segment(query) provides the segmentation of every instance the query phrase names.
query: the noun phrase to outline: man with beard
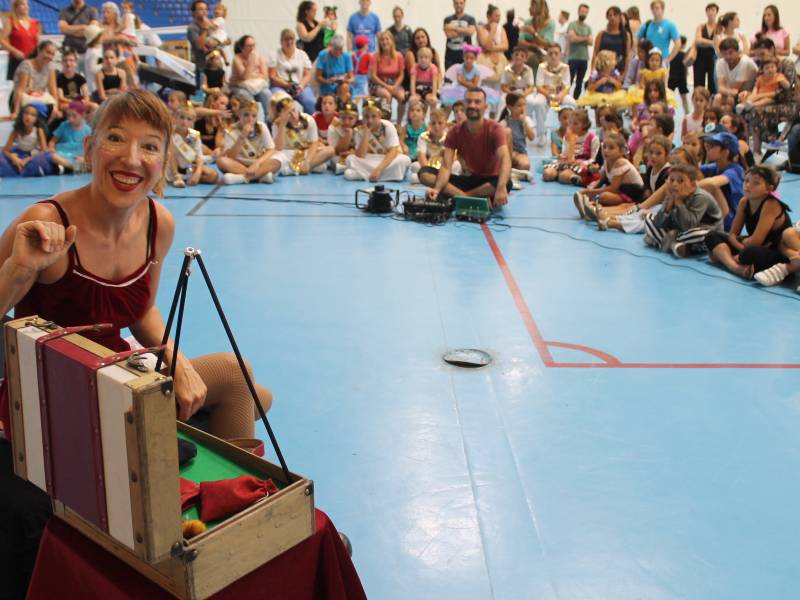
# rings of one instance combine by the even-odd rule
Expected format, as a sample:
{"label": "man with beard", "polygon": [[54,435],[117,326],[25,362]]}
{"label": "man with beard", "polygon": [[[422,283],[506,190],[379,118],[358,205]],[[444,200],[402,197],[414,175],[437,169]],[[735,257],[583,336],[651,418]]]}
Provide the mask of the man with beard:
{"label": "man with beard", "polygon": [[[487,106],[485,92],[479,87],[470,87],[464,97],[467,120],[450,128],[444,143],[445,150],[441,168],[423,167],[419,172],[419,181],[428,187],[427,196],[432,201],[440,197],[467,196],[488,198],[495,209],[507,204],[511,184],[511,160],[504,129],[498,122],[483,117]],[[452,175],[451,170],[457,152],[465,166],[466,174]]]}
{"label": "man with beard", "polygon": [[581,96],[583,82],[588,68],[589,50],[589,45],[593,43],[592,30],[586,23],[589,11],[589,6],[585,4],[580,4],[578,10],[578,20],[570,23],[567,30],[567,35],[569,43],[568,56],[568,62],[570,74],[570,84],[575,80],[574,96],[575,100]]}
{"label": "man with beard", "polygon": [[750,57],[741,53],[738,41],[733,38],[726,38],[719,45],[719,49],[722,60],[717,60],[715,69],[718,88],[718,94],[713,103],[714,106],[723,107],[730,107],[730,112],[737,102],[739,94],[743,91],[749,91],[753,89],[758,72],[758,67]]}

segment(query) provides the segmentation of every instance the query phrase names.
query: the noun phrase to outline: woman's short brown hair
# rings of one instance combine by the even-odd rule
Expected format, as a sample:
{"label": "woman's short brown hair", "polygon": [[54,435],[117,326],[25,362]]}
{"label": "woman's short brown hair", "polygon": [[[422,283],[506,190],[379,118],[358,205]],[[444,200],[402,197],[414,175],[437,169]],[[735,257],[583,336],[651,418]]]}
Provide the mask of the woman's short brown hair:
{"label": "woman's short brown hair", "polygon": [[[164,134],[164,157],[166,165],[173,129],[173,123],[172,118],[164,102],[153,93],[145,90],[135,89],[109,97],[96,111],[92,120],[92,133],[89,142],[91,148],[98,133],[111,124],[119,123],[124,120],[141,121]],[[166,168],[161,180],[156,185],[153,191],[159,196],[163,195]]]}

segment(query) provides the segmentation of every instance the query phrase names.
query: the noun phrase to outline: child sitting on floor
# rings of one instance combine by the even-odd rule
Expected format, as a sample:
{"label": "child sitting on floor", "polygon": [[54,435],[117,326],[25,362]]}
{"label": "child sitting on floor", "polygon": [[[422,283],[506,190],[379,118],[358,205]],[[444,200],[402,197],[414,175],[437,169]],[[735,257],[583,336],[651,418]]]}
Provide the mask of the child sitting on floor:
{"label": "child sitting on floor", "polygon": [[647,66],[641,69],[638,84],[640,89],[644,90],[647,83],[652,80],[660,80],[666,88],[668,80],[668,69],[663,66],[663,56],[659,47],[654,47],[648,52]]}
{"label": "child sitting on floor", "polygon": [[692,94],[693,111],[686,114],[682,122],[681,135],[681,140],[689,133],[702,133],[704,124],[703,124],[705,112],[710,100],[710,93],[706,87],[695,87]]}
{"label": "child sitting on floor", "polygon": [[565,107],[559,110],[559,128],[550,132],[550,143],[551,155],[554,157],[560,156],[563,145],[562,143],[563,139],[566,134],[569,121],[574,109]]}
{"label": "child sitting on floor", "polygon": [[501,124],[506,128],[510,154],[512,158],[512,177],[516,180],[522,179],[526,181],[530,180],[530,162],[527,152],[527,142],[533,140],[535,136],[532,120],[526,114],[526,99],[524,95],[512,92],[506,95],[506,106],[500,119]]}
{"label": "child sitting on floor", "polygon": [[663,84],[660,80],[655,80],[645,84],[644,100],[635,107],[633,121],[631,127],[632,134],[628,142],[628,149],[631,155],[634,156],[645,138],[645,130],[650,124],[651,115],[649,107],[655,104],[660,104],[666,106],[666,91]]}
{"label": "child sitting on floor", "polygon": [[604,163],[600,173],[600,180],[588,188],[576,192],[573,198],[577,209],[583,219],[597,219],[598,205],[605,206],[615,206],[623,204],[632,204],[640,202],[643,198],[644,187],[641,175],[626,157],[626,146],[624,138],[618,133],[608,132],[604,137],[602,148]]}
{"label": "child sitting on floor", "polygon": [[85,120],[86,106],[82,100],[72,100],[65,111],[66,120],[61,123],[54,133],[49,143],[49,150],[54,163],[63,167],[66,173],[77,171],[81,172],[85,169],[84,152],[84,139],[91,135],[91,129]]}
{"label": "child sitting on floor", "polygon": [[325,143],[328,143],[328,131],[332,123],[337,116],[336,107],[336,101],[334,96],[330,94],[323,94],[317,100],[316,107],[317,109],[313,116],[314,120],[316,124],[319,138]]}
{"label": "child sitting on floor", "polygon": [[417,62],[412,68],[410,72],[410,88],[412,93],[411,100],[419,100],[425,103],[428,107],[433,108],[437,105],[439,92],[439,71],[437,66],[433,62],[433,54],[431,48],[424,47],[417,50]]}
{"label": "child sitting on floor", "polygon": [[576,103],[580,106],[590,106],[609,105],[619,109],[626,106],[627,95],[622,89],[621,77],[616,68],[616,56],[612,51],[602,50],[598,53],[595,63],[595,68],[590,77],[587,90]]}
{"label": "child sitting on floor", "polygon": [[725,113],[720,120],[720,123],[724,128],[739,139],[739,151],[738,160],[744,169],[748,169],[755,165],[755,157],[747,141],[747,135],[745,123],[741,116],[730,113]]}
{"label": "child sitting on floor", "polygon": [[680,164],[671,167],[666,185],[666,197],[661,211],[655,214],[645,214],[644,221],[646,232],[644,238],[645,243],[666,252],[672,252],[677,258],[683,258],[691,254],[700,254],[706,251],[704,240],[711,231],[722,232],[723,222],[721,210],[712,196],[697,186],[697,182],[701,175],[697,168],[689,165]]}
{"label": "child sitting on floor", "polygon": [[543,172],[543,181],[558,181],[563,184],[576,185],[584,185],[584,176],[588,175],[588,166],[596,160],[600,146],[600,141],[591,128],[591,124],[588,113],[584,110],[575,110],[570,117],[570,122],[562,142],[562,151],[557,160],[545,165]]}
{"label": "child sitting on floor", "polygon": [[356,128],[354,135],[355,152],[347,157],[344,177],[349,180],[382,181],[402,181],[405,177],[405,173],[411,162],[407,155],[401,154],[398,134],[393,124],[382,117],[382,110],[376,99],[366,98],[362,107],[363,123]]}
{"label": "child sitting on floor", "polygon": [[266,124],[258,120],[260,104],[251,100],[243,100],[239,105],[236,123],[225,130],[223,153],[217,158],[217,165],[224,174],[223,179],[226,185],[251,183],[256,182],[272,184],[281,167],[281,163],[276,154],[274,141]]}
{"label": "child sitting on floor", "polygon": [[[445,110],[441,108],[436,108],[430,111],[429,120],[427,128],[420,136],[417,146],[417,160],[411,165],[412,183],[419,183],[417,174],[422,167],[429,166],[436,169],[441,167],[444,154],[444,142],[446,138],[447,118]],[[451,172],[457,175],[461,174],[461,166],[459,161],[454,159]]]}
{"label": "child sitting on floor", "polygon": [[425,131],[425,108],[423,104],[420,100],[412,100],[409,105],[406,125],[400,129],[400,142],[402,152],[408,156],[412,162],[417,160],[417,146],[420,135]]}
{"label": "child sitting on floor", "polygon": [[466,121],[465,104],[463,100],[457,100],[452,106],[452,110],[453,120],[448,123],[448,126],[458,125]]}
{"label": "child sitting on floor", "polygon": [[757,107],[770,106],[775,104],[775,97],[780,91],[788,89],[791,85],[784,75],[778,71],[778,64],[776,59],[772,58],[767,58],[761,62],[760,69],[760,73],[756,80],[755,89],[751,92],[744,91],[739,94],[740,103],[736,105],[736,112],[739,114],[749,111]]}
{"label": "child sitting on floor", "polygon": [[[464,44],[463,49],[463,64],[457,67],[455,76],[456,81],[441,88],[441,101],[443,105],[448,106],[453,105],[455,101],[463,99],[466,90],[470,87],[481,87],[480,67],[477,63],[477,58],[481,51],[481,47]],[[486,86],[482,86],[486,96],[487,103],[496,107],[499,100],[499,91]]]}
{"label": "child sitting on floor", "polygon": [[200,133],[193,128],[196,120],[196,113],[192,104],[188,103],[186,105],[177,109],[175,116],[175,126],[171,140],[171,159],[167,174],[167,179],[174,187],[179,188],[200,183],[216,183],[219,177],[217,172],[204,164],[204,158]]}
{"label": "child sitting on floor", "polygon": [[0,159],[0,177],[34,177],[55,174],[56,168],[47,149],[45,130],[40,114],[35,106],[28,104],[20,110],[14,122],[12,130],[3,149]]}
{"label": "child sitting on floor", "polygon": [[359,120],[358,106],[353,103],[346,103],[339,109],[338,116],[330,127],[328,134],[328,145],[334,149],[334,171],[336,175],[340,175],[344,173],[346,169],[346,160],[355,150],[354,142],[355,138],[354,132]]}
{"label": "child sitting on floor", "polygon": [[335,153],[331,147],[320,144],[316,123],[310,115],[300,112],[293,99],[285,92],[278,92],[272,96],[270,103],[270,120],[272,124],[272,135],[275,145],[276,157],[281,163],[281,175],[306,175],[311,172],[320,173],[325,172],[325,166]]}
{"label": "child sitting on floor", "polygon": [[746,279],[752,279],[755,272],[763,271],[779,263],[785,263],[787,259],[780,251],[783,231],[792,226],[788,215],[789,207],[779,199],[776,190],[780,181],[780,176],[772,167],[758,166],[748,170],[745,177],[744,196],[737,206],[734,219],[729,233],[714,231],[708,234],[705,241],[710,253],[712,262],[719,263],[732,273]]}
{"label": "child sitting on floor", "polygon": [[[644,218],[649,214],[657,214],[660,210],[666,195],[666,185],[662,185],[642,201],[631,208],[621,207],[598,207],[598,230],[603,231],[610,229],[618,230],[630,234],[645,233]],[[673,165],[684,164],[697,168],[697,163],[691,154],[683,148],[678,148],[670,154],[665,164]],[[646,176],[645,181],[646,187],[648,182]]]}

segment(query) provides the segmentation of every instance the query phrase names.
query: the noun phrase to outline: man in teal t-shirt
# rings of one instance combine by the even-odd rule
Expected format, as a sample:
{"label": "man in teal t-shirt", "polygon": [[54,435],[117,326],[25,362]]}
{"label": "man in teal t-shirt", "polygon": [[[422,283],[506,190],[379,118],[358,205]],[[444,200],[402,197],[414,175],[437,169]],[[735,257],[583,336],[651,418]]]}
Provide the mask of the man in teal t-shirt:
{"label": "man in teal t-shirt", "polygon": [[580,4],[578,10],[578,20],[570,23],[567,30],[569,44],[568,61],[571,82],[575,81],[574,98],[580,98],[583,83],[588,68],[589,54],[589,46],[592,42],[592,29],[586,22],[590,7],[586,4]]}
{"label": "man in teal t-shirt", "polygon": [[652,42],[655,47],[660,49],[663,59],[662,64],[667,68],[681,49],[680,35],[676,25],[670,20],[663,18],[665,5],[663,0],[653,0],[650,5],[653,17],[653,19],[646,21],[640,28],[637,35],[638,39],[647,39]]}

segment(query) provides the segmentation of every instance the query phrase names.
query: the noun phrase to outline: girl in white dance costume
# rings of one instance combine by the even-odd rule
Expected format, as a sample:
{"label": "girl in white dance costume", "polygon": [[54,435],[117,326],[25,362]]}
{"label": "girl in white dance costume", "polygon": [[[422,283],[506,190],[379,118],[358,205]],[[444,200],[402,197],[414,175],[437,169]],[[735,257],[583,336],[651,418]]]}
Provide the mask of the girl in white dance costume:
{"label": "girl in white dance costume", "polygon": [[354,135],[355,154],[351,154],[346,160],[345,178],[350,180],[385,181],[402,181],[411,162],[409,157],[400,152],[400,144],[397,132],[393,124],[389,121],[381,118],[381,110],[378,100],[368,97],[362,105],[363,124],[356,128]]}
{"label": "girl in white dance costume", "polygon": [[293,99],[286,92],[279,92],[272,96],[270,107],[270,116],[272,123],[272,134],[277,152],[276,157],[281,163],[281,175],[306,175],[312,172],[324,172],[328,161],[334,156],[334,149],[320,143],[316,123],[312,116],[299,112]]}
{"label": "girl in white dance costume", "polygon": [[196,118],[196,113],[192,104],[188,102],[180,108],[175,113],[175,126],[171,140],[171,158],[167,173],[167,180],[175,187],[179,188],[200,183],[212,184],[217,183],[219,175],[217,171],[205,165],[204,160],[200,133],[194,129]]}
{"label": "girl in white dance costume", "polygon": [[254,101],[245,101],[240,104],[237,123],[225,130],[223,154],[217,158],[217,165],[225,174],[223,179],[226,185],[256,182],[272,183],[281,166],[270,131],[265,123],[258,121],[258,104]]}

